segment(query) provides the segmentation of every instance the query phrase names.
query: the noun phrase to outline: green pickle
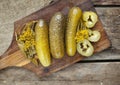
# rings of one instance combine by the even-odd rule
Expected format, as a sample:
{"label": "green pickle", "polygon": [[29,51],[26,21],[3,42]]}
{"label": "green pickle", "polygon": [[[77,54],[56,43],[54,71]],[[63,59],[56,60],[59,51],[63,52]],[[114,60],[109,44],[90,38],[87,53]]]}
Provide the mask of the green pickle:
{"label": "green pickle", "polygon": [[58,13],[55,13],[50,21],[49,32],[50,46],[51,53],[53,57],[58,59],[63,57],[65,53],[64,40],[64,36],[65,24],[65,20],[64,15],[60,12],[56,12]]}
{"label": "green pickle", "polygon": [[47,67],[51,65],[51,59],[49,47],[48,36],[48,27],[46,23],[43,19],[40,19],[36,25],[35,29],[36,37],[35,35],[36,45],[36,51],[39,59],[41,63],[44,67]]}
{"label": "green pickle", "polygon": [[68,18],[67,25],[65,38],[66,42],[65,40],[66,47],[66,51],[68,56],[74,56],[76,52],[76,50],[77,48],[75,39],[77,27],[80,19],[81,19],[82,14],[82,10],[78,7],[74,7],[70,9],[68,16]]}

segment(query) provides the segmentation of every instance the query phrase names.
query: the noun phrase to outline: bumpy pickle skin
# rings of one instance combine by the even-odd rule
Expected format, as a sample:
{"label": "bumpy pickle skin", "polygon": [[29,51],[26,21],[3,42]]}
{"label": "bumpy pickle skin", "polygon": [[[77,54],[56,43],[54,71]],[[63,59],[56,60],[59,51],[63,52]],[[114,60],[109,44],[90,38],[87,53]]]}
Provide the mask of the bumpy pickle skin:
{"label": "bumpy pickle skin", "polygon": [[64,30],[65,26],[65,20],[64,15],[60,12],[56,12],[58,13],[55,13],[50,21],[49,32],[50,46],[50,50],[53,57],[58,59],[63,57],[65,53],[64,42],[64,32],[65,28]]}
{"label": "bumpy pickle skin", "polygon": [[50,52],[49,48],[48,35],[48,27],[46,23],[43,19],[40,19],[36,25],[35,29],[36,37],[35,35],[36,45],[36,51],[39,59],[41,63],[44,67],[46,67],[50,66],[51,62]]}
{"label": "bumpy pickle skin", "polygon": [[75,39],[77,27],[78,24],[80,19],[81,19],[82,11],[79,7],[74,7],[70,9],[68,16],[67,25],[65,38],[66,42],[65,40],[66,48],[66,52],[68,56],[74,56],[76,52],[76,50],[77,48]]}

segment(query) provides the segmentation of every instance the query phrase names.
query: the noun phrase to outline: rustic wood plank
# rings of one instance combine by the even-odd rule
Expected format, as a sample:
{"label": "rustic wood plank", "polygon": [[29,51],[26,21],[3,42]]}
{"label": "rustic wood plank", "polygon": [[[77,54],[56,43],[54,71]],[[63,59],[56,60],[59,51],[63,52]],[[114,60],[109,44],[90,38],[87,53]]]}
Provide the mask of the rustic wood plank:
{"label": "rustic wood plank", "polygon": [[104,81],[2,81],[1,80],[0,85],[10,85],[8,84],[17,85],[119,85],[119,83],[120,85],[119,80],[112,81],[110,80],[106,80]]}
{"label": "rustic wood plank", "polygon": [[[99,7],[100,5],[100,7],[103,6],[111,6],[111,5],[115,6],[119,6],[120,4],[120,0],[91,0],[94,4],[94,5]],[[50,0],[50,3],[54,3],[52,2],[57,1],[59,0]]]}
{"label": "rustic wood plank", "polygon": [[[2,81],[3,82],[10,83],[7,81],[11,81],[11,85],[13,83],[18,83],[18,85],[28,84],[29,85],[34,85],[36,81],[37,84],[35,85],[46,85],[55,83],[53,84],[58,85],[65,84],[71,85],[75,84],[76,85],[82,84],[83,85],[119,85],[120,83],[120,62],[107,62],[105,63],[85,63],[75,64],[67,68],[62,70],[47,77],[40,78],[38,77],[33,73],[25,69],[13,68],[7,69],[0,71],[0,85],[3,85]],[[71,83],[68,83],[69,82]]]}
{"label": "rustic wood plank", "polygon": [[100,17],[102,21],[104,28],[105,28],[108,35],[112,43],[112,48],[116,48],[114,49],[120,50],[120,42],[119,44],[120,38],[119,34],[120,32],[120,31],[119,27],[120,29],[120,24],[119,19],[120,21],[120,9],[118,8],[113,8],[115,7],[112,8],[107,10],[107,8],[95,8],[99,10],[97,10],[98,14],[102,17]]}
{"label": "rustic wood plank", "polygon": [[97,5],[101,6],[100,5],[102,6],[107,5],[109,6],[110,5],[114,5],[112,6],[118,5],[119,7],[120,3],[120,0],[92,0],[94,4],[94,5],[98,6]]}
{"label": "rustic wood plank", "polygon": [[113,79],[120,80],[120,70],[119,72],[120,66],[120,62],[107,62],[103,63],[82,63],[78,64],[80,63],[71,66],[71,67],[65,69],[59,72],[55,73],[52,75],[48,77],[44,77],[40,80],[74,80],[72,81],[77,80],[85,81],[85,80],[87,81],[92,80],[90,81],[94,80],[92,81],[96,80],[99,81],[97,80],[111,79],[111,80]]}
{"label": "rustic wood plank", "polygon": [[10,85],[8,84],[17,85],[119,85],[120,84],[118,80],[113,81],[107,80],[103,81],[15,81],[13,82],[9,81],[9,83],[5,81],[3,83],[2,81],[0,85]]}

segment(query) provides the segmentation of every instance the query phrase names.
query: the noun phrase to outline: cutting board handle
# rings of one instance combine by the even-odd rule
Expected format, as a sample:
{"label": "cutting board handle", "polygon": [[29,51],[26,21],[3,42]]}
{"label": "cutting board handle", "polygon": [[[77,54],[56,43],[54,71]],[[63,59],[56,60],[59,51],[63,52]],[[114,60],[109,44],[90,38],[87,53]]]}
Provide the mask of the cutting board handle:
{"label": "cutting board handle", "polygon": [[[5,68],[13,66],[20,67],[23,66],[27,64],[30,63],[30,60],[29,60],[23,55],[23,53],[19,50],[14,52],[15,52],[9,55],[6,55],[6,53],[4,55],[0,56],[2,58],[0,59],[0,70],[4,69]],[[5,56],[4,56],[5,55]]]}
{"label": "cutting board handle", "polygon": [[4,58],[1,58],[2,57],[4,56],[0,56],[1,59],[0,60],[0,70],[1,70],[10,66],[6,63],[5,62],[9,61],[5,58],[10,58],[8,56]]}
{"label": "cutting board handle", "polygon": [[11,44],[8,49],[7,49],[5,53],[2,53],[4,54],[0,56],[0,70],[8,67],[15,66],[19,67],[23,65],[28,64],[30,62],[23,54],[19,49],[19,48],[15,39],[15,37],[13,34],[13,39]]}
{"label": "cutting board handle", "polygon": [[[15,43],[12,39],[12,43],[11,44],[5,52],[6,53],[3,53],[0,57],[0,70],[13,65],[14,61],[11,61],[14,59],[12,58],[16,56],[14,55],[15,49],[12,49],[15,47]],[[12,53],[13,53],[13,54],[12,55]]]}

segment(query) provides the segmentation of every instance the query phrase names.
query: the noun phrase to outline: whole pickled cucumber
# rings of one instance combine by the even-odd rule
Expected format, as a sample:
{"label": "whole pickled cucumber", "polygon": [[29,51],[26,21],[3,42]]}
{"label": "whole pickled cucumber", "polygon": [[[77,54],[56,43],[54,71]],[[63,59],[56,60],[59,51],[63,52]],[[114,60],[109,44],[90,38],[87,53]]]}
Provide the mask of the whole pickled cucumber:
{"label": "whole pickled cucumber", "polygon": [[62,58],[63,57],[65,52],[64,47],[64,32],[65,28],[64,30],[65,25],[65,21],[64,16],[62,13],[58,12],[56,13],[55,13],[50,22],[49,35],[50,43],[50,47],[51,53],[54,58]]}
{"label": "whole pickled cucumber", "polygon": [[77,49],[75,38],[77,26],[81,17],[82,13],[81,9],[78,7],[74,7],[70,9],[68,16],[67,26],[65,38],[66,42],[66,51],[69,56],[74,56],[76,52],[76,47]]}
{"label": "whole pickled cucumber", "polygon": [[35,29],[36,37],[35,35],[36,45],[36,51],[39,59],[42,65],[46,67],[50,65],[51,64],[51,60],[49,47],[48,36],[48,28],[45,21],[41,19],[40,19],[36,25]]}

